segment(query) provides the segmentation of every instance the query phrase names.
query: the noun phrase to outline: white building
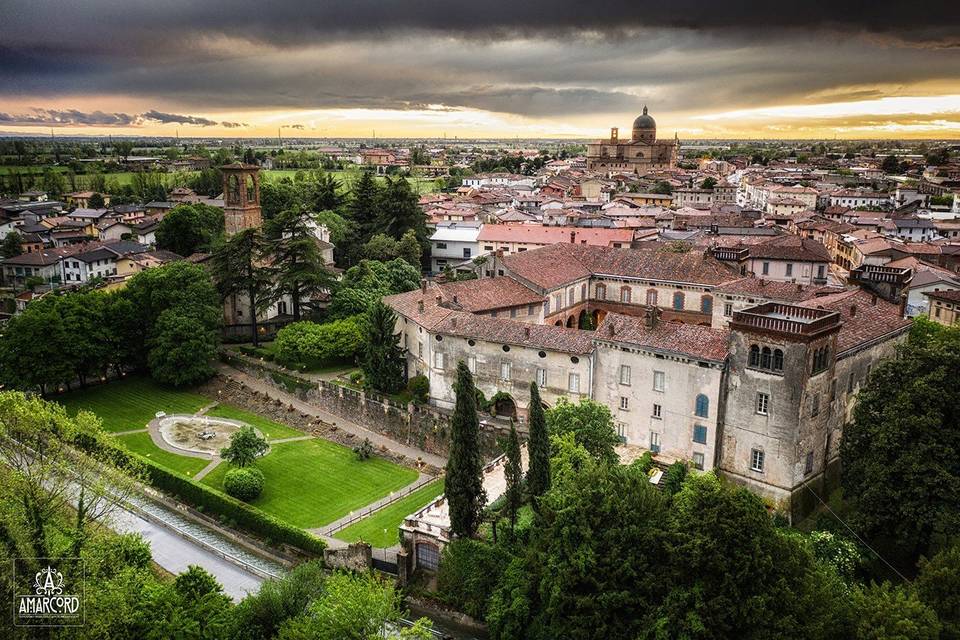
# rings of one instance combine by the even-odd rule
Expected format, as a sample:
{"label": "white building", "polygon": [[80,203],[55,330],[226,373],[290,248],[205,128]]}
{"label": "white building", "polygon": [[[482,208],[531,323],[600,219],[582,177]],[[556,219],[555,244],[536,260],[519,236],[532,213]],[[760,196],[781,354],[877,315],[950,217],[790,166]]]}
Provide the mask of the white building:
{"label": "white building", "polygon": [[437,224],[436,230],[430,238],[431,246],[431,271],[435,274],[442,272],[446,267],[454,268],[458,265],[475,258],[480,255],[478,237],[484,225],[478,222],[442,222]]}

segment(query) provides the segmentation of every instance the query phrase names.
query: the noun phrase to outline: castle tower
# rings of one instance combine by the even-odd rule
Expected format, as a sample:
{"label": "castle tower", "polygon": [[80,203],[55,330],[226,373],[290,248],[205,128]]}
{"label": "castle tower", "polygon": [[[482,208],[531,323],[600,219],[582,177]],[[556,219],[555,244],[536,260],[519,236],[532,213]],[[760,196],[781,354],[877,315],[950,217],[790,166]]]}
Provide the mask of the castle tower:
{"label": "castle tower", "polygon": [[223,174],[225,229],[227,236],[231,236],[244,229],[262,226],[262,219],[259,188],[259,169],[258,165],[251,165],[237,162],[220,167]]}
{"label": "castle tower", "polygon": [[734,313],[731,325],[727,388],[737,392],[728,394],[724,406],[723,426],[718,443],[717,465],[727,477],[766,496],[794,517],[801,517],[810,511],[814,499],[806,484],[822,495],[839,469],[837,450],[844,415],[836,409],[835,365],[837,349],[837,335],[842,323],[840,314],[835,311],[776,303],[766,303]]}

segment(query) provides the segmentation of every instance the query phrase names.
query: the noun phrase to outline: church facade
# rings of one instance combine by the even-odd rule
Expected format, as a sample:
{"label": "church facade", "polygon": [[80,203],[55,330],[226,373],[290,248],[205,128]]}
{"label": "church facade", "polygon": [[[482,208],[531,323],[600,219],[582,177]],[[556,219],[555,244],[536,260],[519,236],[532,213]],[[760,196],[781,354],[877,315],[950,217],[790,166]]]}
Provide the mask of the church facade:
{"label": "church facade", "polygon": [[648,108],[644,106],[642,114],[634,120],[631,140],[620,140],[617,127],[612,128],[610,138],[587,144],[587,169],[602,171],[643,173],[648,171],[675,168],[678,159],[679,143],[677,139],[669,140],[657,140],[656,122],[648,113]]}

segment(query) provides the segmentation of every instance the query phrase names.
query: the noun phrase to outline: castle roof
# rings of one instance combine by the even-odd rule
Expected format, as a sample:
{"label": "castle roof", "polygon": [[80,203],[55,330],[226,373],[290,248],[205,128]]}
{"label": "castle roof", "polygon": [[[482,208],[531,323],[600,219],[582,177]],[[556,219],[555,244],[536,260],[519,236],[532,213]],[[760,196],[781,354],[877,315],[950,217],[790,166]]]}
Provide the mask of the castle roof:
{"label": "castle roof", "polygon": [[595,340],[625,344],[646,348],[652,350],[685,355],[693,358],[721,362],[725,359],[729,351],[728,344],[729,330],[682,323],[657,321],[652,327],[648,326],[646,318],[612,313],[608,313],[594,334]]}

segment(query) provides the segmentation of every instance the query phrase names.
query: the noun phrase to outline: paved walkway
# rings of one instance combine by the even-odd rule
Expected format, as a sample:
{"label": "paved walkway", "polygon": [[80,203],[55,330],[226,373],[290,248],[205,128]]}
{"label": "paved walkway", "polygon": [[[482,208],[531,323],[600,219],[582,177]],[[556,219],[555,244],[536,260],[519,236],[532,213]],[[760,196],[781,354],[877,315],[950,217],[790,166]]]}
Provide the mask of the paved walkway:
{"label": "paved walkway", "polygon": [[149,430],[145,426],[144,428],[128,430],[118,432],[114,432],[110,435],[117,436],[121,436],[139,433],[146,432]]}
{"label": "paved walkway", "polygon": [[218,456],[215,456],[210,462],[207,466],[202,469],[193,476],[193,481],[199,481],[208,474],[221,463],[222,459]]}
{"label": "paved walkway", "polygon": [[338,531],[375,513],[385,507],[405,497],[426,484],[438,478],[421,473],[417,480],[398,491],[393,493],[363,507],[358,511],[349,513],[341,518],[322,527],[307,530],[321,536],[332,536]]}
{"label": "paved walkway", "polygon": [[412,460],[421,459],[426,463],[438,468],[443,468],[446,464],[446,459],[441,456],[429,453],[418,448],[402,444],[383,435],[299,399],[295,396],[280,390],[265,382],[222,363],[217,363],[218,371],[228,377],[236,380],[272,399],[277,399],[303,413],[320,419],[362,439],[367,438],[377,448],[384,447],[396,454],[401,454]]}
{"label": "paved walkway", "polygon": [[278,439],[268,440],[268,444],[272,445],[282,443],[315,439],[315,436],[309,435],[300,436],[283,438]]}

